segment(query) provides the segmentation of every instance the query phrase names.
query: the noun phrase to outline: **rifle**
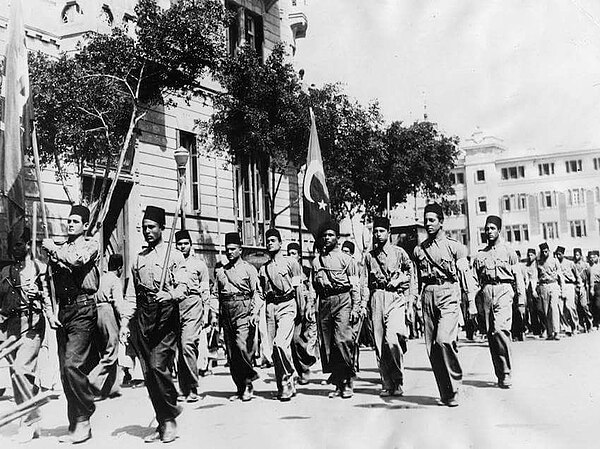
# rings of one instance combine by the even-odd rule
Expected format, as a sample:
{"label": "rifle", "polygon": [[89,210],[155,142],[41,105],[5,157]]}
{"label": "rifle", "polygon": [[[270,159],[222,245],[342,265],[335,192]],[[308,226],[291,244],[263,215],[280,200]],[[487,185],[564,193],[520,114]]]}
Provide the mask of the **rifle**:
{"label": "rifle", "polygon": [[362,315],[359,320],[357,328],[357,332],[355,336],[353,341],[354,351],[354,357],[353,364],[357,372],[361,371],[360,370],[359,358],[360,352],[359,341],[362,327],[365,319],[365,315]]}

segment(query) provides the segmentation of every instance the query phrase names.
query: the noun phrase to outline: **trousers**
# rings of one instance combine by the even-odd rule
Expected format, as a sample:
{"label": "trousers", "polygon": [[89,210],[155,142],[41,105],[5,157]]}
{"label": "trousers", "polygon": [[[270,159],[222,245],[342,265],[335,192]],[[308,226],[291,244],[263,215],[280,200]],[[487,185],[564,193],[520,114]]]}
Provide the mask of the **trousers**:
{"label": "trousers", "polygon": [[422,293],[425,328],[425,343],[440,395],[443,401],[454,398],[462,381],[462,369],[458,357],[458,347],[457,343],[458,335],[460,292],[458,284],[447,283],[442,285],[426,285]]}
{"label": "trousers", "polygon": [[139,301],[136,313],[136,325],[132,330],[132,342],[138,356],[142,363],[146,387],[159,424],[173,420],[180,414],[181,410],[177,405],[177,391],[171,373],[171,369],[174,365],[180,323],[178,305],[171,302],[155,302]]}
{"label": "trousers", "polygon": [[97,321],[96,344],[100,354],[100,360],[98,364],[88,375],[93,393],[99,396],[106,397],[119,393],[118,376],[119,327],[113,304],[106,302],[97,304],[98,317]]}
{"label": "trousers", "polygon": [[503,380],[506,375],[510,375],[512,367],[511,360],[511,330],[513,314],[513,303],[514,291],[512,285],[506,284],[488,285],[483,286],[484,310],[489,348],[495,373],[498,380]]}
{"label": "trousers", "polygon": [[589,307],[588,292],[587,284],[581,288],[576,290],[576,295],[575,299],[578,315],[580,319],[580,323],[582,328],[586,332],[590,330],[592,326],[592,322],[593,318]]}
{"label": "trousers", "polygon": [[579,317],[577,312],[576,299],[576,292],[575,285],[570,283],[563,286],[563,298],[561,304],[562,311],[561,316],[564,324],[572,334],[579,328]]}
{"label": "trousers", "polygon": [[290,300],[276,304],[271,302],[267,302],[266,307],[266,316],[269,338],[272,343],[272,359],[274,364],[277,387],[280,393],[283,388],[283,383],[288,381],[294,375],[294,366],[292,352],[292,343],[297,312],[297,305],[294,297]]}
{"label": "trousers", "polygon": [[354,356],[354,344],[353,340],[354,332],[350,319],[352,306],[350,292],[321,297],[319,303],[319,329],[321,337],[320,346],[322,369],[324,373],[330,373],[329,383],[340,386],[345,382],[355,377]]}
{"label": "trousers", "polygon": [[200,335],[202,327],[203,304],[200,296],[196,295],[191,295],[179,303],[180,333],[178,344],[178,378],[180,390],[183,395],[187,396],[191,393],[197,393],[198,381],[199,376],[198,371],[198,364]]}
{"label": "trousers", "polygon": [[250,321],[251,309],[251,299],[240,299],[238,300],[231,300],[221,301],[220,305],[222,322],[228,351],[230,370],[231,375],[236,386],[238,394],[241,394],[248,385],[259,377],[253,367],[253,363],[256,333],[257,331],[256,326],[251,325]]}
{"label": "trousers", "polygon": [[383,389],[392,390],[403,385],[404,375],[404,355],[407,351],[406,303],[404,295],[383,290],[374,290],[371,296],[372,320],[375,348]]}
{"label": "trousers", "polygon": [[71,431],[77,422],[87,421],[95,411],[94,397],[88,377],[93,357],[92,352],[92,342],[97,324],[97,308],[92,299],[86,305],[75,303],[67,305],[62,303],[59,310],[58,318],[62,325],[57,331],[59,363],[64,393],[67,401],[67,413]]}
{"label": "trousers", "polygon": [[316,323],[312,320],[308,320],[298,312],[294,326],[294,333],[292,343],[292,356],[295,369],[298,375],[302,376],[308,374],[311,366],[315,364],[317,359],[315,355],[314,348],[315,333],[314,330]]}
{"label": "trousers", "polygon": [[560,328],[560,286],[556,283],[551,283],[547,284],[540,284],[540,294],[539,294],[541,303],[546,319],[546,328],[548,337],[559,334]]}

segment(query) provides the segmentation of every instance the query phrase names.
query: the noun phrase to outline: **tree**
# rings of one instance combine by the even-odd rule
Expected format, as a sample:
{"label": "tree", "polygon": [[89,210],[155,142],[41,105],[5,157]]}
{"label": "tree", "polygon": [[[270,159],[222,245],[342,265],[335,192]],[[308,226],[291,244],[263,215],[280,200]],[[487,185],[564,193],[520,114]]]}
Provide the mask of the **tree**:
{"label": "tree", "polygon": [[307,95],[302,91],[300,81],[292,65],[286,61],[284,47],[278,44],[264,62],[260,58],[250,46],[241,47],[234,55],[224,61],[216,77],[223,89],[222,93],[216,95],[213,102],[215,111],[209,124],[214,146],[219,152],[227,154],[233,163],[250,160],[263,161],[271,178],[268,194],[268,206],[270,210],[271,226],[275,226],[275,220],[284,210],[275,211],[275,201],[284,175],[288,174],[297,175],[298,168],[305,163],[309,130],[309,117]]}
{"label": "tree", "polygon": [[116,183],[110,181],[109,176],[115,166],[113,179],[117,180],[122,169],[126,152],[136,143],[135,129],[148,110],[159,105],[168,107],[175,104],[174,97],[183,97],[188,102],[192,96],[202,94],[202,77],[218,68],[225,53],[224,27],[230,18],[220,0],[180,0],[167,9],[160,8],[154,0],[140,0],[135,9],[137,17],[136,39],[128,36],[125,30],[114,28],[111,34],[89,34],[77,53],[54,59],[42,54],[30,55],[30,65],[34,107],[36,112],[40,155],[44,164],[55,164],[60,178],[64,177],[63,165],[75,165],[80,178],[85,167],[104,166],[103,184],[97,192],[92,184],[90,202],[98,202],[97,222],[100,226],[107,212]]}

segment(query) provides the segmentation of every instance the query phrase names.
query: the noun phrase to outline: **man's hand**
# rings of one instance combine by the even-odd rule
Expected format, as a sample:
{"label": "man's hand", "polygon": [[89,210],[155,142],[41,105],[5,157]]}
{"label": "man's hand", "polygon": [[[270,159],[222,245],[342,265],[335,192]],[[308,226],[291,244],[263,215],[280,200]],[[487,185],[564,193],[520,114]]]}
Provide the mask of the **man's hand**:
{"label": "man's hand", "polygon": [[42,241],[42,246],[46,251],[51,252],[55,252],[58,247],[57,246],[51,238],[44,238]]}
{"label": "man's hand", "polygon": [[130,332],[128,324],[129,323],[125,323],[121,325],[119,332],[119,340],[123,345],[127,345],[130,336]]}
{"label": "man's hand", "polygon": [[473,301],[469,303],[468,310],[468,314],[470,319],[473,319],[477,317],[478,313],[476,305],[474,301]]}
{"label": "man's hand", "polygon": [[518,309],[519,313],[523,318],[525,315],[526,305],[524,304],[518,304]]}
{"label": "man's hand", "polygon": [[255,308],[251,313],[250,320],[250,324],[253,326],[257,326],[260,320],[260,308]]}
{"label": "man's hand", "polygon": [[360,307],[353,310],[352,309],[350,320],[351,318],[351,324],[357,324],[360,320],[365,314],[365,309]]}
{"label": "man's hand", "polygon": [[47,312],[47,317],[50,327],[55,330],[62,326],[62,324],[58,319],[55,313],[51,312]]}
{"label": "man's hand", "polygon": [[314,304],[307,304],[304,311],[304,318],[306,322],[313,322],[315,318],[315,308]]}
{"label": "man's hand", "polygon": [[30,285],[26,292],[27,297],[30,299],[34,299],[38,297],[40,293],[38,286],[34,283]]}
{"label": "man's hand", "polygon": [[167,291],[161,291],[156,294],[156,299],[160,302],[165,302],[172,301],[173,299],[173,297],[171,293]]}

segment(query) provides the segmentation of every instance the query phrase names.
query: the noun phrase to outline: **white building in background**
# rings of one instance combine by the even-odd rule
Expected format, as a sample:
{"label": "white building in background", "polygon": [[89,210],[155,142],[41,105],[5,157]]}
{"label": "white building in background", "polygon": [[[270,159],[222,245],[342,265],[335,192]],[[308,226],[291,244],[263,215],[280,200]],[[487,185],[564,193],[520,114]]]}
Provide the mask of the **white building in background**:
{"label": "white building in background", "polygon": [[[557,245],[564,246],[570,254],[575,246],[586,251],[600,248],[600,149],[533,151],[521,156],[511,156],[500,139],[476,133],[461,146],[461,154],[452,175],[458,212],[447,217],[444,226],[448,234],[467,245],[472,254],[485,245],[483,231],[486,216],[492,214],[501,216],[503,220],[503,237],[524,255],[527,249],[546,241],[553,251]],[[412,198],[392,212],[392,224],[422,223],[426,198]]]}

